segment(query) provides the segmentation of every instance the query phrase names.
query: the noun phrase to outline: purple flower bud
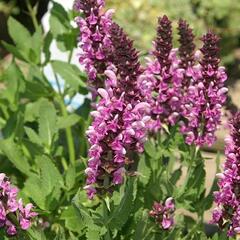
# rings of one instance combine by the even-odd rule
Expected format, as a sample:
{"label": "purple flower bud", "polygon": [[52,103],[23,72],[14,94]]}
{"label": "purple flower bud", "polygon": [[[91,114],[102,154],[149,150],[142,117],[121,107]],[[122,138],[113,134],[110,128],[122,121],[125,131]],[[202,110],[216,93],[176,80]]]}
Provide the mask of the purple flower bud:
{"label": "purple flower bud", "polygon": [[185,20],[180,19],[178,23],[179,37],[180,35],[179,41],[180,45],[179,49],[179,53],[181,60],[181,67],[187,69],[187,67],[193,65],[195,59],[194,57],[194,53],[196,45],[194,43],[194,39],[195,37],[193,33],[191,32],[193,31],[189,26]]}
{"label": "purple flower bud", "polygon": [[174,201],[172,197],[171,197],[167,199],[166,200],[164,204],[156,202],[154,202],[152,209],[149,213],[150,216],[155,219],[156,222],[162,229],[167,230],[171,228],[174,224],[174,220],[173,217],[175,209],[175,205]]}

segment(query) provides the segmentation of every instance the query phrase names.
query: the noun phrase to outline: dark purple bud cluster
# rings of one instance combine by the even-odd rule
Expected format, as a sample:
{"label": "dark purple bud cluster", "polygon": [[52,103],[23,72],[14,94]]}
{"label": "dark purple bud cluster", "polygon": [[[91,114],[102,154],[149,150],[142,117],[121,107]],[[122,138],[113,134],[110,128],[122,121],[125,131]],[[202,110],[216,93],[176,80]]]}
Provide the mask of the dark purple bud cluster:
{"label": "dark purple bud cluster", "polygon": [[188,66],[192,66],[194,64],[195,58],[195,52],[196,44],[195,46],[194,41],[195,35],[194,37],[193,31],[189,26],[189,24],[184,20],[180,19],[178,23],[178,33],[180,37],[179,40],[180,45],[179,50],[179,55],[181,60],[181,64],[180,65],[182,68],[187,69]]}
{"label": "dark purple bud cluster", "polygon": [[133,46],[133,41],[129,39],[122,29],[118,24],[114,23],[111,29],[111,39],[113,48],[112,55],[112,62],[115,66],[117,70],[117,74],[119,75],[119,87],[120,93],[125,92],[125,97],[130,99],[128,101],[136,100],[139,96],[139,91],[137,88],[137,79],[141,73],[140,65],[138,57],[138,53]]}
{"label": "dark purple bud cluster", "polygon": [[168,70],[171,64],[171,62],[169,58],[170,53],[173,47],[172,42],[172,24],[171,22],[165,14],[164,16],[159,18],[158,20],[157,37],[155,41],[155,49],[154,54],[158,60],[161,66],[161,68],[165,68]]}

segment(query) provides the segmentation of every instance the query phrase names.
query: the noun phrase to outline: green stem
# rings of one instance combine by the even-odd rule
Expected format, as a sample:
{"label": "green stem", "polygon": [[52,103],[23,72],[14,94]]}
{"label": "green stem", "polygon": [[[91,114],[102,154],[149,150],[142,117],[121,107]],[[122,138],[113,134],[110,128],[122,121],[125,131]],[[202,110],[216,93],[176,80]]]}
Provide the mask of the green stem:
{"label": "green stem", "polygon": [[[75,162],[75,151],[73,137],[71,127],[67,127],[66,130],[66,135],[68,148],[69,154],[69,159],[70,163],[74,166]],[[68,115],[64,101],[64,96],[62,95],[59,81],[58,76],[55,74],[56,81],[59,93],[60,98],[59,101],[60,106],[63,117],[67,117]]]}
{"label": "green stem", "polygon": [[29,14],[31,17],[35,30],[37,30],[38,26],[38,22],[36,17],[36,13],[29,1],[30,0],[27,0],[27,6],[29,13]]}
{"label": "green stem", "polygon": [[[107,203],[106,205],[105,199],[102,200],[103,208],[103,215],[104,219],[107,219],[109,211],[108,210]],[[111,234],[109,230],[108,226],[106,223],[107,232],[104,237],[104,240],[111,240],[112,238],[111,239]]]}
{"label": "green stem", "polygon": [[68,58],[68,63],[70,63],[72,59],[73,54],[73,50],[71,50],[69,55]]}
{"label": "green stem", "polygon": [[[73,137],[71,129],[71,127],[67,127],[66,130],[66,134],[67,142],[68,146],[69,154],[70,163],[74,166],[75,162],[75,151]],[[65,117],[69,116],[68,115],[66,108],[66,107],[63,101],[60,101],[60,105],[62,113],[63,116]]]}

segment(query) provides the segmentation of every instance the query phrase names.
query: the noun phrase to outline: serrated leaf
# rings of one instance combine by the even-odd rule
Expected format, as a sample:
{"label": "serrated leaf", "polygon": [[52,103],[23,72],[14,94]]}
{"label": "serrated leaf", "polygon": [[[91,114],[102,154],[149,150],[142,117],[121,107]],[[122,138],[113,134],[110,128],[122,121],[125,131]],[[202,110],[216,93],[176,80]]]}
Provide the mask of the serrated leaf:
{"label": "serrated leaf", "polygon": [[15,144],[12,139],[8,139],[4,140],[1,140],[0,143],[0,148],[2,152],[3,152],[16,168],[24,174],[28,175],[30,172],[30,166],[28,161],[21,150],[19,145]]}
{"label": "serrated leaf", "polygon": [[36,159],[36,161],[40,169],[41,173],[41,180],[42,186],[43,186],[45,191],[44,194],[47,195],[52,193],[54,189],[58,189],[62,187],[64,185],[62,176],[57,168],[50,158],[49,158],[46,156],[37,156]]}
{"label": "serrated leaf", "polygon": [[205,193],[205,177],[206,173],[204,167],[203,161],[199,161],[196,165],[189,170],[188,175],[185,181],[183,186],[178,189],[176,189],[177,193],[177,197],[178,201],[182,203],[185,208],[191,211],[200,211],[201,206],[202,205],[198,202],[204,199],[203,198]]}
{"label": "serrated leaf", "polygon": [[149,181],[151,173],[151,170],[147,165],[145,161],[145,158],[143,157],[141,157],[138,165],[138,171],[140,175],[139,178],[141,183],[142,182],[145,186]]}
{"label": "serrated leaf", "polygon": [[76,208],[72,206],[67,206],[63,211],[60,218],[61,219],[65,221],[65,225],[67,229],[74,232],[81,233],[84,228],[86,227],[81,216]]}
{"label": "serrated leaf", "polygon": [[151,157],[155,157],[156,155],[156,149],[154,145],[151,141],[147,141],[144,146],[144,148],[147,154]]}
{"label": "serrated leaf", "polygon": [[29,230],[28,228],[28,235],[30,236],[31,240],[47,240],[47,239],[43,231],[42,232],[39,228],[37,229],[33,227],[32,226]]}
{"label": "serrated leaf", "polygon": [[64,129],[70,127],[74,125],[78,122],[79,122],[80,118],[77,114],[72,114],[67,116],[61,117],[59,117],[57,123],[57,127],[60,129]]}
{"label": "serrated leaf", "polygon": [[70,189],[74,187],[76,178],[76,171],[74,166],[69,166],[69,167],[66,172],[65,178],[65,182],[68,189]]}
{"label": "serrated leaf", "polygon": [[31,102],[26,105],[26,107],[24,117],[24,121],[27,122],[33,122],[37,120],[39,116],[39,110],[42,103],[42,99],[39,100],[34,102]]}
{"label": "serrated leaf", "polygon": [[96,225],[89,225],[87,229],[86,236],[87,240],[98,240],[102,238],[100,238],[101,234],[101,228]]}
{"label": "serrated leaf", "polygon": [[52,61],[52,65],[54,72],[58,74],[65,80],[66,84],[73,88],[77,90],[79,86],[84,87],[86,87],[86,84],[82,81],[82,77],[83,75],[80,70],[73,65],[62,61],[59,61],[55,60],[57,61]]}
{"label": "serrated leaf", "polygon": [[182,168],[181,167],[177,169],[172,173],[170,180],[169,180],[172,185],[175,185],[180,178],[182,174]]}
{"label": "serrated leaf", "polygon": [[135,198],[136,194],[136,179],[132,178],[130,178],[127,183],[125,192],[123,197],[119,205],[115,207],[113,213],[110,215],[108,220],[107,221],[111,229],[116,229],[120,230],[126,222],[128,219],[133,207],[133,202]]}
{"label": "serrated leaf", "polygon": [[32,174],[26,181],[24,185],[24,189],[23,190],[26,195],[33,200],[36,205],[40,208],[42,209],[46,209],[45,198],[45,194],[42,188],[42,186],[41,179],[36,174]]}
{"label": "serrated leaf", "polygon": [[45,145],[46,147],[50,148],[52,143],[53,137],[57,130],[56,125],[57,116],[56,115],[56,110],[52,103],[51,103],[48,101],[42,101],[42,102],[39,109],[39,135],[42,141]]}
{"label": "serrated leaf", "polygon": [[41,146],[42,144],[42,142],[40,138],[36,132],[32,129],[27,127],[24,127],[26,133],[30,141],[36,144]]}
{"label": "serrated leaf", "polygon": [[144,239],[146,230],[147,230],[147,224],[149,219],[149,215],[148,210],[144,210],[141,215],[141,218],[138,220],[136,230],[134,234],[134,240]]}

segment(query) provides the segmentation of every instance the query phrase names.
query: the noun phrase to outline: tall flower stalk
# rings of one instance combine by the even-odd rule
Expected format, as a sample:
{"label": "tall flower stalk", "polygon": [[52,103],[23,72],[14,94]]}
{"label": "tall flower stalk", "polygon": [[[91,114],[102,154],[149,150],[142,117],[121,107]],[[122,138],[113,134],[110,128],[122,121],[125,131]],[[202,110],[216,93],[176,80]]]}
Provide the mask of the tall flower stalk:
{"label": "tall flower stalk", "polygon": [[181,62],[180,65],[182,68],[187,69],[189,65],[190,66],[194,65],[195,59],[195,50],[196,46],[194,42],[195,35],[194,37],[193,31],[189,26],[189,25],[185,20],[181,19],[180,19],[178,23],[178,27],[179,41],[180,45],[178,50]]}
{"label": "tall flower stalk", "polygon": [[240,233],[240,190],[239,186],[240,182],[240,123],[240,113],[238,112],[230,122],[230,130],[231,132],[229,137],[225,139],[226,145],[225,151],[226,159],[224,165],[224,169],[223,173],[216,174],[219,179],[218,183],[219,189],[218,191],[214,193],[215,197],[215,201],[217,205],[213,212],[213,218],[212,222],[218,224],[222,228],[228,228],[228,236],[233,236]]}
{"label": "tall flower stalk", "polygon": [[109,10],[103,13],[103,8],[106,3],[102,0],[76,0],[74,4],[75,10],[79,11],[84,16],[80,17],[77,17],[76,20],[80,30],[79,45],[81,51],[79,54],[79,61],[82,66],[84,66],[85,70],[88,74],[89,84],[93,91],[100,87],[104,87],[104,72],[107,68],[108,65],[107,54],[108,49],[111,47],[110,34],[109,32],[111,28],[113,10]]}
{"label": "tall flower stalk", "polygon": [[202,54],[202,57],[197,65],[192,66],[187,69],[186,75],[191,81],[183,99],[182,104],[182,115],[184,119],[181,125],[181,131],[186,137],[186,143],[193,144],[201,146],[205,144],[212,145],[216,140],[215,133],[221,122],[221,113],[222,107],[226,100],[226,93],[228,90],[224,85],[227,78],[224,67],[219,67],[220,58],[219,60],[219,46],[218,48],[219,38],[212,32],[210,31],[202,37],[203,46],[200,50]]}
{"label": "tall flower stalk", "polygon": [[143,74],[139,79],[138,83],[143,95],[145,96],[146,101],[150,104],[151,108],[151,113],[152,121],[149,127],[150,131],[156,132],[160,130],[163,124],[167,124],[174,125],[179,117],[180,98],[181,81],[182,83],[184,69],[180,68],[180,61],[177,57],[177,50],[172,48],[172,29],[171,22],[166,15],[158,19],[157,37],[154,43],[154,49],[152,53],[153,60],[150,60],[146,69]]}
{"label": "tall flower stalk", "polygon": [[123,183],[125,173],[127,172],[130,164],[134,163],[133,152],[143,152],[143,144],[146,139],[146,125],[149,120],[147,114],[149,110],[149,105],[141,100],[140,93],[136,86],[137,78],[141,74],[137,51],[133,47],[132,41],[126,35],[123,31],[117,24],[113,24],[110,32],[112,37],[110,37],[112,48],[109,57],[112,61],[112,63],[105,72],[106,79],[105,82],[105,89],[101,88],[97,89],[101,100],[96,104],[96,110],[91,113],[93,117],[93,122],[87,132],[90,145],[88,167],[85,171],[87,175],[87,184],[85,187],[89,198],[92,199],[96,193],[100,195],[107,193],[111,194],[115,186]]}

